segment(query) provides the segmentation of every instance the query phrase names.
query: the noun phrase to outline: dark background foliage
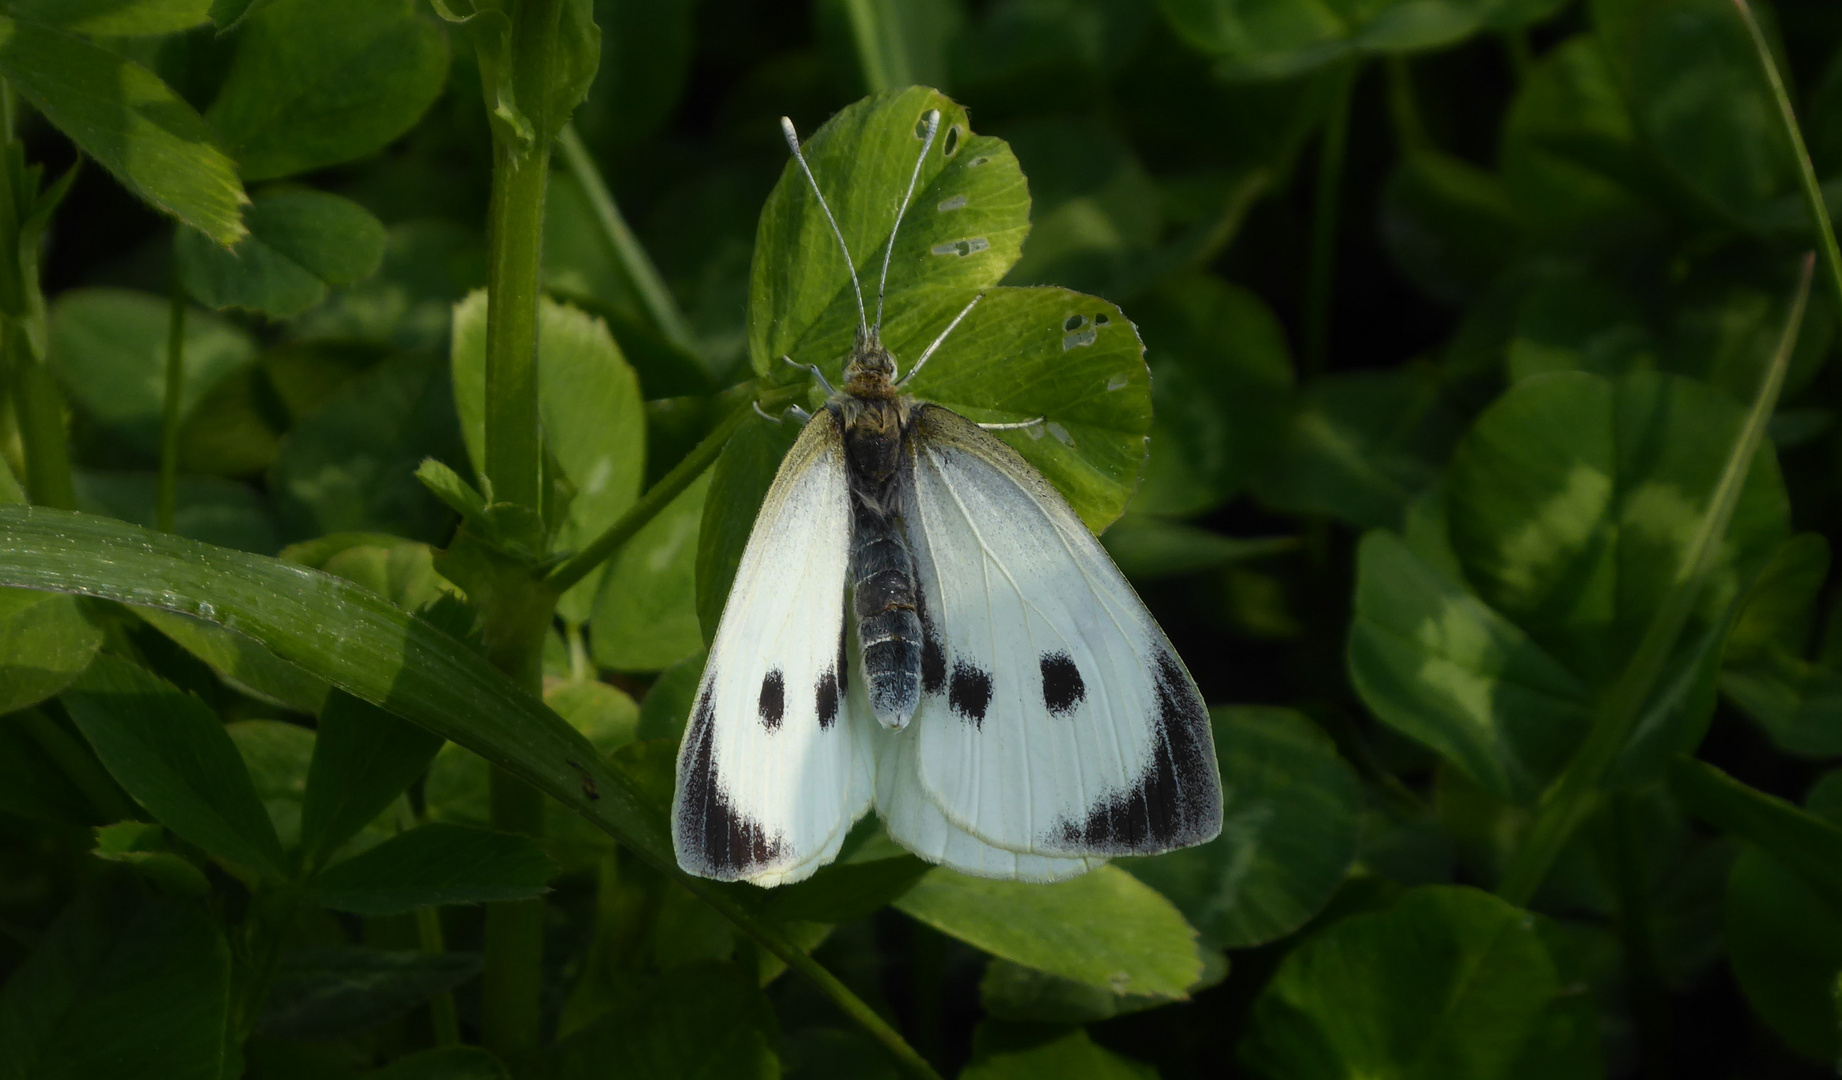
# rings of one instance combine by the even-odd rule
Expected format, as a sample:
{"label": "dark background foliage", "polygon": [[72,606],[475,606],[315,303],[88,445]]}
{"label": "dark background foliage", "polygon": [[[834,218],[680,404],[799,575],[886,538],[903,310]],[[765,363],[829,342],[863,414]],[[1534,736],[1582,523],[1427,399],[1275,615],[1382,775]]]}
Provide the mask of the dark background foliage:
{"label": "dark background foliage", "polygon": [[[577,487],[600,452],[606,497],[576,490],[566,548],[597,534],[718,427],[731,388],[751,378],[747,313],[757,217],[787,164],[780,115],[807,134],[869,91],[934,85],[1014,150],[1032,194],[1031,235],[1005,284],[1067,286],[1117,303],[1143,337],[1156,413],[1138,492],[1105,537],[1214,705],[1231,810],[1223,842],[1084,879],[1088,893],[979,892],[861,836],[840,873],[761,908],[950,1076],[1818,1077],[1836,1065],[1842,942],[1835,760],[1842,752],[1842,633],[1827,551],[1838,534],[1837,293],[1820,265],[1783,390],[1722,550],[1592,815],[1521,908],[1494,900],[1548,788],[1628,670],[1772,360],[1813,232],[1772,102],[1729,0],[1336,0],[818,0],[595,0],[601,65],[572,121],[584,158],[554,164],[544,236],[544,362],[575,380],[544,412],[555,462]],[[484,763],[261,651],[168,616],[7,590],[0,605],[0,921],[0,1047],[69,1054],[109,1030],[146,1072],[291,1077],[502,1075],[498,1062],[434,1042],[479,1039],[481,904],[533,896],[544,882],[544,1027],[562,1039],[533,1075],[895,1075],[824,997],[643,861],[553,805],[545,848],[489,832]],[[154,72],[209,123],[255,200],[243,218],[278,261],[255,265],[156,209],[120,163],[84,159],[42,245],[48,360],[67,403],[78,510],[154,525],[169,296],[190,295],[175,533],[332,572],[440,623],[460,518],[415,475],[425,458],[474,476],[480,380],[493,146],[473,39],[423,6],[353,17],[278,0],[235,28],[85,38]],[[750,422],[715,467],[563,603],[545,652],[545,701],[630,775],[664,781],[734,556],[786,434]],[[1759,5],[1819,178],[1842,184],[1842,7],[1825,0]],[[335,732],[371,725],[398,769],[341,812],[312,792]],[[668,326],[605,230],[603,183],[683,315]],[[19,108],[24,158],[59,176],[83,155],[49,108]],[[183,1003],[168,1031],[229,1030],[214,1052],[138,1031],[132,1013],[149,996]],[[22,477],[25,440],[9,414],[0,449]],[[351,68],[288,68],[319,47]],[[1579,476],[1612,509],[1565,502]],[[1069,927],[1070,941],[1033,940],[1039,920]],[[0,9],[30,25],[44,5],[18,0]]]}

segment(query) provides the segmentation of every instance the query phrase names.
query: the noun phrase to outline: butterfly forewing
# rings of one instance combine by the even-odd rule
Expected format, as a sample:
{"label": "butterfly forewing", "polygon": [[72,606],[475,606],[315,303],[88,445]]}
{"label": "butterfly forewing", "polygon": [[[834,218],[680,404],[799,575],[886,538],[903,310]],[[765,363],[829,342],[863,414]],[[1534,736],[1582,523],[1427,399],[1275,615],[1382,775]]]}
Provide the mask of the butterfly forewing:
{"label": "butterfly forewing", "polygon": [[[1147,854],[1205,841],[1220,829],[1221,795],[1207,713],[1192,682],[1150,614],[1100,545],[1054,489],[1010,448],[950,410],[923,405],[911,436],[914,449],[907,524],[917,556],[925,635],[922,701],[909,734],[915,782],[951,825],[993,848],[1052,857]],[[895,797],[902,781],[879,778],[878,790]]]}
{"label": "butterfly forewing", "polygon": [[834,857],[852,821],[866,809],[871,798],[870,751],[844,713],[849,676],[842,653],[845,579],[850,526],[848,483],[839,428],[830,413],[821,411],[809,422],[780,468],[753,525],[709,656],[680,751],[672,823],[680,867],[701,876],[769,885],[800,880]]}

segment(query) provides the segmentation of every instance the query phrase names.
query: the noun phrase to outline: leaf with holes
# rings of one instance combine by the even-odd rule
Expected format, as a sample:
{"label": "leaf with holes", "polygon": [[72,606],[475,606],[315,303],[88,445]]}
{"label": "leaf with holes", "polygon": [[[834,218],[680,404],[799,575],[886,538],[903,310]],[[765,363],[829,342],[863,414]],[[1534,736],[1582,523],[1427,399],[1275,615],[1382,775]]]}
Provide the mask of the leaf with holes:
{"label": "leaf with holes", "polygon": [[768,374],[783,356],[819,365],[835,376],[859,328],[860,312],[852,282],[855,273],[871,321],[876,318],[877,284],[897,210],[916,172],[926,112],[940,111],[938,135],[920,169],[913,196],[890,260],[882,338],[901,358],[910,359],[980,290],[995,284],[1018,259],[1029,224],[1030,195],[1014,156],[1002,140],[973,134],[964,109],[935,90],[915,87],[870,96],[840,111],[807,139],[802,150],[851,256],[849,266],[798,162],[789,161],[762,211],[755,244],[748,312],[748,352],[757,373]]}

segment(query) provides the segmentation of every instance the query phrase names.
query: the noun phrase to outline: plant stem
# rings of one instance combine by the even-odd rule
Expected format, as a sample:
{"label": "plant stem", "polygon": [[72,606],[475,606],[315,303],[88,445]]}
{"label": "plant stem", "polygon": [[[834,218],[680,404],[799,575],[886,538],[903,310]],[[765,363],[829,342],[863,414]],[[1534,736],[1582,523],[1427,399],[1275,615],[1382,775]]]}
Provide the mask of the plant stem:
{"label": "plant stem", "polygon": [[653,261],[632,232],[593,160],[572,125],[564,125],[558,139],[558,146],[564,164],[581,186],[617,262],[625,272],[654,326],[667,340],[693,356],[697,356],[695,336]]}
{"label": "plant stem", "polygon": [[1686,550],[1677,577],[1648,624],[1629,662],[1599,703],[1594,722],[1579,750],[1541,797],[1523,843],[1512,857],[1497,891],[1501,898],[1526,906],[1574,831],[1599,808],[1603,798],[1602,782],[1624,748],[1705,583],[1717,563],[1727,528],[1776,404],[1806,306],[1813,267],[1811,258],[1805,257],[1800,284],[1776,350],[1694,536]]}
{"label": "plant stem", "polygon": [[1732,0],[1750,37],[1757,61],[1775,102],[1783,130],[1794,152],[1804,199],[1816,236],[1818,251],[1838,310],[1842,312],[1842,257],[1818,178],[1804,140],[1791,102],[1759,23],[1746,0]]}
{"label": "plant stem", "polygon": [[720,891],[709,881],[688,876],[673,868],[672,872],[693,893],[811,982],[855,1023],[884,1046],[898,1066],[907,1074],[920,1080],[941,1080],[940,1074],[877,1013],[821,964],[779,932],[762,923],[727,894]]}
{"label": "plant stem", "polygon": [[5,351],[5,365],[12,370],[14,408],[26,459],[25,487],[33,504],[67,510],[77,508],[65,425],[63,397],[44,363],[33,352],[25,328],[16,320],[0,315],[0,345]]}
{"label": "plant stem", "polygon": [[1353,61],[1342,65],[1332,105],[1320,140],[1314,206],[1314,222],[1305,315],[1305,369],[1309,376],[1325,371],[1328,351],[1330,314],[1342,176],[1353,91],[1360,70]]}
{"label": "plant stem", "polygon": [[[430,1000],[430,1015],[436,1046],[456,1046],[460,1041],[458,1018],[452,992],[444,991]],[[437,955],[445,953],[445,944],[438,906],[417,908],[415,914],[420,949],[424,954]]]}
{"label": "plant stem", "polygon": [[[736,430],[754,414],[752,408],[746,403],[737,405],[725,419],[614,523],[579,552],[551,571],[544,584],[555,593],[560,595],[617,552],[641,528],[655,517],[718,459],[724,446]],[[778,400],[779,395],[764,395],[763,402]]]}
{"label": "plant stem", "polygon": [[1400,55],[1390,55],[1385,62],[1387,76],[1389,109],[1401,155],[1432,149],[1433,145],[1419,108],[1411,71],[1407,58]]}
{"label": "plant stem", "polygon": [[[537,342],[544,212],[551,139],[561,122],[550,113],[564,0],[519,0],[506,8],[512,22],[508,48],[501,60],[535,140],[518,134],[505,125],[493,125],[493,178],[488,220],[488,303],[485,368],[485,471],[495,499],[539,511],[530,520],[541,521],[542,497]],[[541,899],[490,904],[486,914],[482,992],[482,1042],[516,1072],[538,1046],[541,1035],[541,974],[544,904]],[[554,602],[534,580],[527,595],[501,597],[484,612],[488,651],[493,663],[534,695],[541,692],[541,647]],[[524,781],[495,766],[489,780],[491,824],[501,830],[541,837],[544,820],[543,795]],[[535,548],[543,537],[525,537]]]}
{"label": "plant stem", "polygon": [[160,448],[160,455],[156,510],[156,528],[163,532],[172,532],[175,512],[182,396],[184,376],[184,348],[185,324],[188,302],[185,287],[175,266],[170,307]]}
{"label": "plant stem", "polygon": [[882,46],[892,41],[892,36],[884,32],[876,0],[844,0],[843,6],[846,12],[866,91],[871,94],[908,84],[914,80],[899,49],[887,50]]}

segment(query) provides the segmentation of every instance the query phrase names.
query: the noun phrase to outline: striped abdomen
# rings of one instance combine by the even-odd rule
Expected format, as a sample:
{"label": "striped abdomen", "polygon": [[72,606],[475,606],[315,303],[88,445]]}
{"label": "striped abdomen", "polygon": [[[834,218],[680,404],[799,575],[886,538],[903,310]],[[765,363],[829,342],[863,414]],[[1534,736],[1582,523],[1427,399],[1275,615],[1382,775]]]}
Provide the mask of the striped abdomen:
{"label": "striped abdomen", "polygon": [[920,688],[923,634],[917,607],[918,590],[914,557],[909,549],[898,517],[853,497],[853,524],[849,571],[856,622],[868,697],[879,722],[897,731],[905,726],[916,710]]}

